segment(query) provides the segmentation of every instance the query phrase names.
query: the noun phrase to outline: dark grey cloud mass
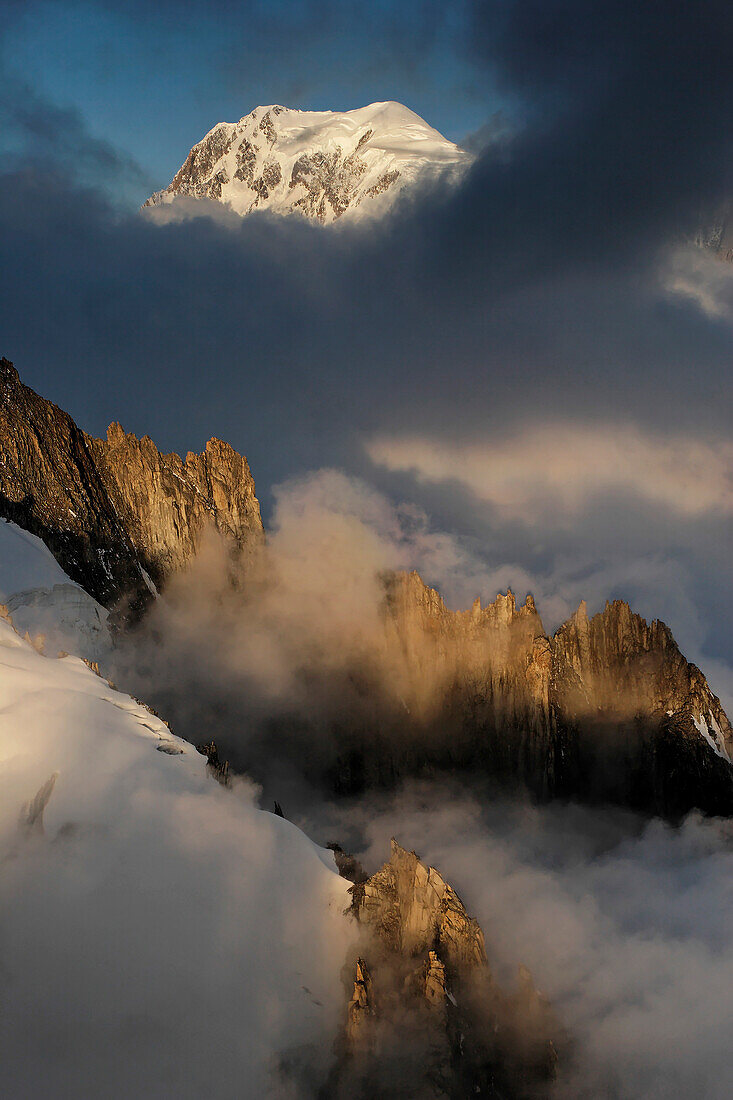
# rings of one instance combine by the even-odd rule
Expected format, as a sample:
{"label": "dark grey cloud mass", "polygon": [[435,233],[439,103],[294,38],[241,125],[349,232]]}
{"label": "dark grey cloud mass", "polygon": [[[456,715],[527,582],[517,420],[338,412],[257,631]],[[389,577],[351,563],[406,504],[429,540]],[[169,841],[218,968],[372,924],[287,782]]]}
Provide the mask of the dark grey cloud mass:
{"label": "dark grey cloud mass", "polygon": [[[417,501],[440,527],[462,536],[493,575],[532,585],[565,605],[583,596],[630,595],[645,612],[666,616],[691,655],[725,665],[733,634],[726,550],[730,537],[730,282],[716,260],[676,249],[731,192],[732,17],[727,4],[535,2],[463,8],[467,65],[500,87],[511,108],[511,133],[491,141],[460,188],[415,193],[381,224],[332,230],[257,215],[240,222],[211,207],[210,214],[155,224],[104,195],[110,171],[129,172],[128,159],[82,133],[79,120],[8,84],[5,109],[19,134],[4,162],[0,216],[2,351],[16,362],[25,380],[70,410],[87,429],[100,433],[113,418],[169,449],[199,448],[212,433],[228,439],[249,456],[267,512],[273,484],[308,469],[335,464],[364,477],[390,496]],[[594,481],[577,507],[538,509],[533,502],[511,515],[467,473],[465,446],[497,448],[484,460],[506,470],[527,432],[537,429],[585,470],[595,432],[605,448],[617,429],[653,438],[637,464],[642,493],[630,467],[619,481]],[[706,481],[721,454],[720,493],[697,512],[676,506],[674,489],[676,449],[684,484]],[[651,491],[662,480],[673,491]],[[487,123],[496,107],[487,97]]]}
{"label": "dark grey cloud mass", "polygon": [[91,136],[80,113],[72,108],[58,106],[48,102],[29,84],[12,77],[0,68],[3,78],[0,87],[0,121],[4,144],[12,157],[22,161],[28,171],[63,173],[67,187],[71,180],[111,189],[117,194],[124,194],[128,187],[149,187],[153,182],[130,155],[123,154],[112,142]]}

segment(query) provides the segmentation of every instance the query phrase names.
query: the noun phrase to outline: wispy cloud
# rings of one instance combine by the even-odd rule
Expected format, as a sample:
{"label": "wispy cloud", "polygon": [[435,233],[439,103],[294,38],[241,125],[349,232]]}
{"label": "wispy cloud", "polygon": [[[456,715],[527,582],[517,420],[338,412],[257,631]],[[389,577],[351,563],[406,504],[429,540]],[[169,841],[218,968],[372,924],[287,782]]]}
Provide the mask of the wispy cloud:
{"label": "wispy cloud", "polygon": [[703,440],[692,437],[654,435],[632,425],[601,424],[596,426],[557,423],[521,428],[507,438],[470,443],[451,443],[423,436],[375,436],[366,444],[371,461],[392,471],[408,471],[424,482],[455,482],[508,515],[517,515],[527,519],[556,510],[571,516],[596,496],[621,493],[636,496],[688,517],[714,511],[733,512],[733,444],[725,440]]}
{"label": "wispy cloud", "polygon": [[672,256],[662,275],[663,284],[670,293],[684,297],[696,303],[707,317],[733,322],[733,263],[727,262],[714,253],[695,247],[678,249]]}

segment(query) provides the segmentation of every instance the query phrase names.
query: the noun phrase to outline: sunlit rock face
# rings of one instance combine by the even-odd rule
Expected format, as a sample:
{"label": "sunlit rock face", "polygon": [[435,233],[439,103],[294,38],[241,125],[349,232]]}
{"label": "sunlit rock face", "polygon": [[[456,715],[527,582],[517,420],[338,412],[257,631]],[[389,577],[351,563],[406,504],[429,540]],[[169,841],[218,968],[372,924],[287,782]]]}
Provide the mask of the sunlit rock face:
{"label": "sunlit rock face", "polygon": [[146,208],[168,204],[179,198],[208,199],[223,203],[237,214],[244,215],[260,209],[279,214],[299,214],[323,224],[385,212],[400,192],[419,180],[447,172],[454,175],[470,163],[470,156],[423,121],[419,116],[397,102],[381,102],[348,112],[292,110],[278,105],[258,107],[237,123],[219,123],[192,150],[169,186],[148,198]]}
{"label": "sunlit rock face", "polygon": [[175,454],[161,454],[148,436],[138,440],[133,433],[125,433],[119,424],[111,424],[105,440],[86,438],[103,480],[133,542],[155,583],[162,585],[168,575],[183,568],[196,552],[202,532],[208,524],[239,547],[259,543],[262,533],[262,522],[253,479],[246,459],[221,440],[210,439],[201,455],[189,452],[184,459]]}
{"label": "sunlit rock face", "polygon": [[382,941],[391,951],[409,956],[421,956],[433,951],[456,971],[486,966],[486,956],[483,934],[477,922],[469,917],[455,892],[435,869],[426,867],[413,852],[408,852],[392,839],[390,859],[380,871],[352,889],[354,911],[359,921],[375,930]]}
{"label": "sunlit rock face", "polygon": [[350,978],[345,1028],[327,1093],[334,1097],[386,1095],[403,1098],[440,1097],[545,1095],[557,1075],[558,1024],[543,997],[535,990],[529,972],[523,967],[516,992],[498,989],[487,964],[483,933],[477,922],[469,916],[457,894],[436,869],[424,865],[415,853],[404,850],[393,838],[389,862],[367,880],[352,887],[351,913],[359,926],[358,954]]}
{"label": "sunlit rock face", "polygon": [[12,363],[3,358],[0,362],[0,515],[42,539],[68,576],[105,607],[142,604],[171,574],[190,560],[207,525],[229,538],[238,549],[253,545],[262,539],[262,525],[252,477],[245,459],[220,440],[210,440],[202,455],[162,455],[148,437],[139,440],[113,423],[105,440],[95,439],[80,430],[69,415],[22,384]]}
{"label": "sunlit rock face", "polygon": [[[385,628],[390,649],[400,664],[399,693],[411,722],[424,749],[421,761],[445,768],[468,767],[505,782],[526,784],[536,795],[608,800],[673,817],[697,807],[711,813],[733,813],[733,729],[701,671],[682,656],[668,627],[658,620],[648,624],[622,601],[607,603],[603,611],[589,619],[584,605],[551,637],[547,637],[531,596],[519,608],[511,591],[482,608],[478,602],[467,612],[450,612],[440,597],[414,573],[386,577]],[[411,769],[409,739],[394,738],[395,772]],[[342,781],[369,772],[369,763],[346,761]]]}

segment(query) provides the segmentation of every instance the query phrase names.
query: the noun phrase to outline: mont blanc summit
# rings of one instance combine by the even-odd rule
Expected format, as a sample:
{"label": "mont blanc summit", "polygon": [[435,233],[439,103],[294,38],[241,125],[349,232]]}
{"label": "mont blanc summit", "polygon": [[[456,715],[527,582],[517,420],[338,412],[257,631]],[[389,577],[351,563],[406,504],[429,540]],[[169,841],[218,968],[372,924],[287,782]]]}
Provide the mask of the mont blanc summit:
{"label": "mont blanc summit", "polygon": [[168,187],[153,194],[144,205],[148,207],[171,203],[182,197],[220,201],[242,216],[261,209],[280,214],[298,213],[327,225],[345,216],[351,219],[385,212],[402,190],[418,181],[444,173],[457,174],[470,163],[470,155],[427,124],[420,116],[398,102],[387,101],[346,112],[293,110],[279,105],[260,106],[236,123],[220,122],[194,147]]}

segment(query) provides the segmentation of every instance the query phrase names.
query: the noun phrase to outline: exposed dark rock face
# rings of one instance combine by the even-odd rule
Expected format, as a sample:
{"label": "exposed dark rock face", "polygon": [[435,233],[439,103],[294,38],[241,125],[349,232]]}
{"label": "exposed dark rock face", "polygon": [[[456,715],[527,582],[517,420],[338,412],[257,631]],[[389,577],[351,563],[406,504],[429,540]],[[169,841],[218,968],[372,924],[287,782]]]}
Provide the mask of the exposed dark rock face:
{"label": "exposed dark rock face", "polygon": [[[196,745],[196,750],[207,758],[207,766],[210,774],[223,786],[230,786],[231,779],[228,761],[221,761],[219,755],[217,746],[215,742],[211,741],[212,742]],[[278,816],[283,816],[281,809]],[[277,802],[275,805],[279,808]]]}
{"label": "exposed dark rock face", "polygon": [[[219,124],[197,145],[192,148],[186,160],[174,178],[170,186],[178,193],[190,195],[197,198],[206,197],[219,198],[221,194],[221,182],[217,189],[211,178],[212,171],[217,163],[228,151],[232,143],[232,136],[226,124]],[[201,182],[207,180],[206,185]]]}
{"label": "exposed dark rock face", "polygon": [[344,851],[338,843],[331,842],[325,846],[333,852],[334,859],[340,876],[355,884],[359,884],[365,881],[368,877],[359,861],[352,855]]}
{"label": "exposed dark rock face", "polygon": [[69,576],[106,607],[142,607],[154,586],[161,587],[170,574],[186,565],[208,523],[240,549],[259,544],[263,535],[258,503],[247,461],[225,443],[211,439],[202,455],[161,455],[148,437],[139,440],[113,423],[105,440],[92,438],[78,428],[70,416],[22,384],[12,363],[0,359],[0,515],[42,538]]}
{"label": "exposed dark rock face", "polygon": [[[400,688],[391,731],[380,738],[367,737],[341,757],[333,779],[342,791],[366,788],[430,769],[471,768],[505,784],[528,786],[537,796],[609,801],[674,818],[696,807],[710,814],[733,813],[733,729],[700,670],[684,658],[664,622],[647,623],[620,600],[609,604],[590,620],[584,605],[549,639],[531,597],[519,609],[510,591],[483,609],[478,601],[469,612],[449,612],[438,594],[414,573],[387,576],[385,612],[387,643]],[[377,745],[377,758],[371,756],[370,745]]]}
{"label": "exposed dark rock face", "polygon": [[336,1065],[324,1095],[336,1097],[369,1097],[381,1095],[403,1098],[484,1096],[513,1098],[545,1095],[556,1075],[558,1025],[548,1005],[534,988],[529,972],[522,967],[518,992],[510,995],[496,987],[488,966],[481,928],[467,913],[457,894],[438,873],[392,840],[390,860],[374,875],[353,888],[352,914],[359,923],[361,940],[355,966],[348,968],[350,997]]}

